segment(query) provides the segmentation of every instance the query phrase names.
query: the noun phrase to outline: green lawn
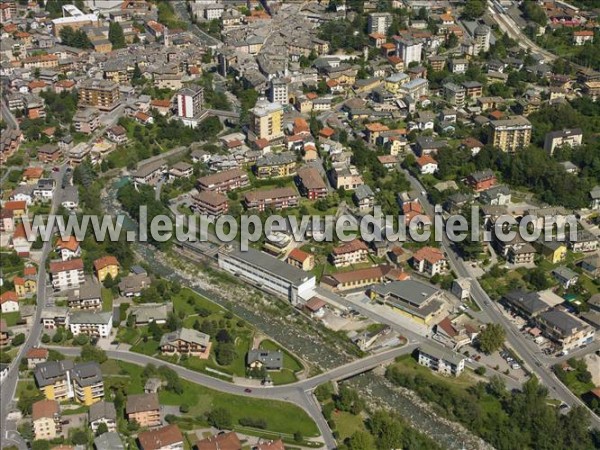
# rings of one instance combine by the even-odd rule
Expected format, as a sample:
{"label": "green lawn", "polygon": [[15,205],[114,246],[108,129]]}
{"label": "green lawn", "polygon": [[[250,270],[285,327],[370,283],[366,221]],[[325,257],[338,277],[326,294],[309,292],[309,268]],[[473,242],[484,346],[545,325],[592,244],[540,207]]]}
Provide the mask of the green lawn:
{"label": "green lawn", "polygon": [[[190,406],[190,413],[182,416],[191,418],[200,425],[204,425],[203,415],[213,409],[219,407],[225,408],[230,412],[234,424],[237,424],[240,418],[248,417],[265,420],[268,426],[268,430],[273,432],[291,434],[298,431],[307,437],[315,437],[319,435],[318,429],[310,417],[299,407],[290,403],[277,401],[251,398],[243,393],[243,388],[239,387],[240,395],[227,394],[209,389],[203,386],[182,380],[184,394],[179,395],[165,390],[159,392],[160,403],[166,405],[179,405],[186,404]],[[142,367],[119,361],[121,375],[126,375],[126,389],[129,394],[133,394],[143,392]],[[109,387],[115,383],[122,382],[121,377],[113,375],[105,377],[105,384]]]}
{"label": "green lawn", "polygon": [[288,384],[297,381],[296,373],[300,371],[304,368],[300,361],[285,349],[276,343],[270,340],[263,340],[260,344],[260,348],[267,350],[282,351],[284,356],[283,361],[283,370],[279,371],[269,372],[269,375],[275,385]]}
{"label": "green lawn", "polygon": [[348,438],[358,431],[367,431],[363,420],[360,415],[354,415],[348,412],[340,411],[334,411],[332,418],[335,424],[335,428],[339,435],[339,441],[342,442],[347,438]]}
{"label": "green lawn", "polygon": [[592,295],[594,295],[600,293],[600,287],[594,283],[594,281],[587,276],[586,275],[582,275],[579,279],[580,284]]}
{"label": "green lawn", "polygon": [[102,310],[106,312],[112,312],[113,308],[113,295],[111,290],[110,289],[102,288],[101,292],[102,298]]}
{"label": "green lawn", "polygon": [[20,319],[20,312],[18,311],[14,311],[16,312],[4,313],[3,313],[1,318],[5,320],[8,327],[15,326],[16,324]]}
{"label": "green lawn", "polygon": [[418,375],[428,380],[432,383],[436,383],[443,384],[450,389],[465,389],[476,384],[476,380],[470,376],[468,371],[463,372],[459,377],[446,377],[433,372],[426,367],[419,365],[417,361],[410,355],[404,355],[396,359],[394,366],[399,369],[404,373],[412,375]]}

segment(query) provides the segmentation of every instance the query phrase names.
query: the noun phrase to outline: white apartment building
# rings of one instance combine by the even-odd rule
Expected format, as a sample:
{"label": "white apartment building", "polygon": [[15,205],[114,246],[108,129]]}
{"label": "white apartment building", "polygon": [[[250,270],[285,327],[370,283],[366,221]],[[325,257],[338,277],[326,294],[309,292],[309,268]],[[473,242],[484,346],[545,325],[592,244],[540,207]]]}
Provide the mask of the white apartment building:
{"label": "white apartment building", "polygon": [[112,312],[106,312],[74,311],[69,316],[69,328],[73,335],[85,334],[89,336],[108,337],[112,328]]}
{"label": "white apartment building", "polygon": [[78,287],[84,283],[84,266],[83,261],[79,258],[66,261],[54,261],[50,263],[49,271],[51,278],[53,287],[55,291],[59,291]]}
{"label": "white apartment building", "polygon": [[427,345],[419,346],[418,353],[418,360],[419,364],[429,368],[434,371],[447,375],[458,376],[464,371],[465,359],[460,355],[456,353],[443,351]]}
{"label": "white apartment building", "polygon": [[389,13],[372,13],[368,15],[368,33],[379,33],[385,35],[392,22],[392,15]]}

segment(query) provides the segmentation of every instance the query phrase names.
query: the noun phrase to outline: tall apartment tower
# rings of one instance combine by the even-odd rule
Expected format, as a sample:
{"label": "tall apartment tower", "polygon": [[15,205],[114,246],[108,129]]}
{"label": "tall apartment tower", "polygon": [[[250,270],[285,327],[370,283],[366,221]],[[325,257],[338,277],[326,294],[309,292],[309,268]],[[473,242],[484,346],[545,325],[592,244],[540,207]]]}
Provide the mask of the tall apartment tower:
{"label": "tall apartment tower", "polygon": [[491,29],[486,25],[481,24],[476,27],[474,31],[475,47],[475,55],[489,51],[490,43]]}
{"label": "tall apartment tower", "polygon": [[271,80],[268,94],[268,98],[270,102],[274,103],[278,103],[284,105],[288,104],[288,85],[284,78],[275,78]]}
{"label": "tall apartment tower", "polygon": [[531,141],[532,125],[524,116],[517,116],[512,118],[503,120],[496,120],[490,122],[492,129],[492,143],[494,147],[498,147],[505,152],[512,153],[528,146]]}
{"label": "tall apartment tower", "polygon": [[203,103],[203,89],[198,87],[194,89],[190,88],[184,88],[179,91],[177,95],[177,113],[180,118],[186,118],[191,119],[197,116],[202,109]]}
{"label": "tall apartment tower", "polygon": [[379,33],[385,35],[392,22],[392,15],[389,13],[372,13],[368,15],[368,33]]}

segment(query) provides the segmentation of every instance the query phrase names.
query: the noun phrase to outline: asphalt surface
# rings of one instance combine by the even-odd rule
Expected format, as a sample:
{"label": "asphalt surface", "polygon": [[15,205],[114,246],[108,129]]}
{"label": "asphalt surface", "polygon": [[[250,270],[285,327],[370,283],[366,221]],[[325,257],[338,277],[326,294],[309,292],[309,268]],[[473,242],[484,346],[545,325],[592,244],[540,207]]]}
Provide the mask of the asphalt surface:
{"label": "asphalt surface", "polygon": [[[237,385],[173,364],[159,360],[149,356],[128,351],[116,350],[106,350],[107,356],[112,359],[124,361],[142,366],[150,364],[170,366],[181,378],[218,391],[236,395],[290,402],[300,407],[316,422],[327,449],[335,449],[337,445],[332,433],[321,412],[321,408],[313,395],[313,390],[318,386],[329,381],[337,381],[345,379],[372,369],[399,356],[411,353],[416,348],[418,344],[409,344],[402,347],[392,349],[352,362],[311,378],[283,386],[265,387],[252,387],[252,392],[245,392],[246,386]],[[79,347],[50,347],[68,356],[77,356],[81,352]]]}
{"label": "asphalt surface", "polygon": [[[39,342],[42,330],[41,319],[42,310],[46,303],[47,288],[46,287],[46,260],[52,249],[52,240],[43,244],[41,258],[39,262],[37,282],[37,305],[31,328],[24,344],[20,347],[9,368],[9,373],[0,386],[0,430],[2,430],[2,446],[9,445],[16,445],[21,449],[26,448],[25,442],[16,431],[16,424],[7,422],[7,414],[16,407],[14,400],[19,374],[18,367],[21,360],[29,349],[37,345]],[[66,170],[66,165],[62,165],[59,172],[52,172],[53,176],[56,181],[56,189],[53,196],[52,203],[51,214],[55,213],[58,206],[62,202],[63,190],[61,187],[61,182]]]}
{"label": "asphalt surface", "polygon": [[[528,370],[540,380],[549,389],[549,395],[565,403],[571,407],[577,405],[585,407],[590,413],[591,424],[595,428],[600,429],[600,418],[591,412],[585,403],[574,394],[556,378],[551,369],[540,358],[544,359],[540,350],[522,334],[515,327],[500,310],[498,304],[492,300],[483,289],[476,278],[472,278],[471,289],[471,297],[481,309],[484,316],[488,318],[487,322],[499,323],[506,329],[506,341],[523,361]],[[467,267],[468,263],[463,260],[455,251],[444,232],[442,244],[452,268],[459,277],[470,277]],[[427,197],[422,194],[425,190],[421,183],[405,170],[410,183],[419,194],[419,199],[428,215],[433,214],[433,206],[429,201]]]}

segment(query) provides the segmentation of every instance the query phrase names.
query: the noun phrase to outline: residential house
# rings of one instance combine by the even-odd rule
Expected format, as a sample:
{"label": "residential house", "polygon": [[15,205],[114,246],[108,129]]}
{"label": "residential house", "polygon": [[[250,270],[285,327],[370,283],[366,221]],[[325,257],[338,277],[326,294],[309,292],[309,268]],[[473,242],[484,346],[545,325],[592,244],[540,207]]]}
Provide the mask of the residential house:
{"label": "residential house", "polygon": [[285,177],[294,175],[296,172],[296,157],[294,153],[290,152],[284,152],[279,154],[269,153],[263,156],[256,161],[254,168],[256,175],[258,179]]}
{"label": "residential house", "polygon": [[142,326],[147,325],[152,322],[155,322],[160,325],[164,325],[167,321],[168,315],[172,310],[172,304],[167,304],[145,303],[131,308],[130,316],[131,315],[135,316],[135,326]]}
{"label": "residential house", "polygon": [[425,273],[431,276],[445,272],[448,268],[448,261],[442,250],[432,247],[424,247],[414,252],[412,261],[414,269],[421,273]]}
{"label": "residential house", "polygon": [[164,175],[167,169],[166,163],[162,160],[156,160],[158,161],[151,162],[137,168],[137,170],[133,172],[133,178],[135,183],[144,185],[156,185],[158,182]]}
{"label": "residential house", "polygon": [[374,207],[375,203],[375,195],[371,188],[368,185],[364,184],[356,187],[356,188],[353,194],[353,198],[359,210],[364,212],[369,211]]}
{"label": "residential house", "polygon": [[33,370],[39,364],[45,363],[48,359],[49,353],[48,349],[39,347],[33,347],[29,349],[24,358],[27,360],[27,366],[28,370]]}
{"label": "residential house", "polygon": [[363,185],[364,183],[363,179],[356,168],[353,166],[348,167],[338,168],[334,167],[329,173],[330,178],[331,182],[335,189],[354,190],[359,186]]}
{"label": "residential house", "polygon": [[127,130],[123,127],[119,125],[115,125],[115,126],[108,128],[106,132],[107,138],[114,142],[118,145],[122,145],[127,143],[128,139],[127,134]]}
{"label": "residential house", "polygon": [[172,424],[158,429],[145,431],[138,434],[138,440],[140,444],[141,450],[184,450],[184,439],[182,433],[177,425]]}
{"label": "residential house", "polygon": [[313,269],[315,264],[314,256],[298,248],[294,248],[288,255],[286,261],[289,264],[305,271],[309,271]]}
{"label": "residential house", "polygon": [[19,306],[19,299],[17,293],[14,291],[7,291],[0,295],[0,311],[4,314],[15,312],[19,311],[20,307]]}
{"label": "residential house", "polygon": [[474,172],[467,177],[466,183],[473,189],[478,192],[484,191],[492,187],[497,183],[497,179],[493,171],[489,170],[484,170],[482,171]]}
{"label": "residential house", "polygon": [[326,197],[328,193],[327,185],[326,185],[317,169],[313,167],[306,166],[299,169],[298,168],[296,180],[300,193],[311,200],[315,200]]}
{"label": "residential house", "polygon": [[4,319],[0,319],[0,347],[5,347],[5,346],[10,344],[9,337],[9,329]]}
{"label": "residential house", "polygon": [[228,197],[216,191],[203,190],[192,196],[193,203],[192,207],[198,214],[211,216],[216,218],[228,212],[229,208]]}
{"label": "residential house", "polygon": [[75,236],[70,236],[66,239],[61,238],[63,237],[59,237],[55,245],[55,251],[61,255],[62,261],[67,261],[81,256],[81,247],[79,242]]}
{"label": "residential house", "polygon": [[42,312],[41,317],[41,321],[44,329],[55,329],[60,326],[63,327],[67,326],[68,322],[68,317],[69,311],[67,307],[46,307]]}
{"label": "residential house", "polygon": [[48,441],[59,437],[62,430],[60,407],[58,401],[45,399],[33,403],[31,415],[35,440],[44,440]]}
{"label": "residential house", "polygon": [[327,305],[325,301],[320,298],[315,296],[316,297],[311,297],[308,301],[303,304],[303,309],[306,313],[310,315],[311,318],[321,318],[325,315]]}
{"label": "residential house", "polygon": [[595,210],[599,210],[600,208],[600,185],[596,185],[590,192],[590,209]]}
{"label": "residential house", "polygon": [[100,401],[91,405],[88,414],[88,421],[93,432],[96,433],[100,424],[104,424],[107,426],[108,432],[115,432],[117,428],[117,416],[114,404],[106,401]]}
{"label": "residential house", "polygon": [[512,264],[518,265],[523,264],[530,264],[534,263],[536,253],[536,249],[532,245],[528,243],[520,243],[518,244],[509,246],[506,256],[508,262]]}
{"label": "residential house", "polygon": [[562,242],[554,240],[550,241],[540,239],[533,244],[539,252],[545,257],[546,257],[551,264],[556,264],[565,259],[567,255],[567,246]]}
{"label": "residential house", "polygon": [[97,259],[93,262],[94,270],[99,281],[103,282],[109,275],[113,280],[117,278],[119,270],[119,263],[117,259],[113,256],[108,255]]}
{"label": "residential house", "polygon": [[219,193],[223,194],[232,190],[249,186],[250,183],[248,174],[239,169],[231,169],[203,177],[198,179],[198,186],[199,190],[215,191]]}
{"label": "residential house", "polygon": [[37,153],[37,157],[40,162],[45,163],[51,164],[52,163],[56,163],[62,156],[62,152],[58,145],[52,144],[46,144],[38,148]]}
{"label": "residential house", "polygon": [[581,30],[579,31],[574,31],[573,34],[573,44],[577,46],[581,46],[584,45],[589,42],[589,43],[593,43],[594,35],[594,31],[590,30]]}
{"label": "residential house", "polygon": [[27,257],[29,256],[32,243],[27,237],[26,229],[23,223],[19,223],[15,227],[12,238],[12,246],[14,250],[19,256],[23,257]]}
{"label": "residential house", "polygon": [[211,345],[210,338],[207,334],[188,328],[181,328],[176,331],[164,334],[161,338],[160,343],[160,349],[163,354],[172,355],[179,355],[194,356],[204,360],[209,357]]}
{"label": "residential house", "polygon": [[479,199],[482,203],[486,205],[499,206],[506,206],[510,204],[511,200],[511,193],[509,188],[504,185],[499,186],[495,186],[491,188],[485,190],[480,193]]}
{"label": "residential house", "polygon": [[125,447],[118,433],[113,431],[110,431],[98,436],[94,439],[94,446],[96,450],[125,450]]}
{"label": "residential house", "polygon": [[96,310],[102,307],[101,285],[89,279],[85,284],[77,288],[70,290],[67,295],[67,304],[70,308],[86,310],[92,309]]}
{"label": "residential house", "polygon": [[297,206],[299,202],[298,196],[294,188],[287,187],[262,190],[254,190],[246,193],[244,197],[244,203],[247,209],[257,209],[261,212],[268,208],[279,209],[283,209]]}
{"label": "residential house", "polygon": [[465,364],[465,358],[461,355],[457,353],[443,350],[427,345],[421,345],[418,350],[418,363],[429,368],[434,371],[445,375],[456,376],[460,376],[464,370]]}
{"label": "residential house", "polygon": [[150,277],[144,273],[139,274],[130,274],[122,278],[118,285],[119,291],[122,296],[130,298],[140,296],[143,290],[149,287],[151,283]]}
{"label": "residential house", "polygon": [[283,442],[281,438],[275,441],[271,440],[264,440],[261,438],[257,444],[256,446],[256,450],[285,450],[285,447]]}
{"label": "residential house", "polygon": [[598,238],[588,231],[584,229],[580,229],[575,236],[570,236],[570,233],[568,233],[568,245],[570,249],[574,252],[592,252],[598,250]]}
{"label": "residential house", "polygon": [[419,170],[421,174],[434,174],[438,169],[438,163],[434,158],[426,154],[416,159],[416,163]]}
{"label": "residential house", "polygon": [[143,427],[151,428],[160,426],[162,424],[159,400],[157,393],[146,393],[142,394],[131,394],[127,396],[125,411],[127,420],[130,422],[134,421],[138,423],[140,427],[145,428]]}
{"label": "residential house", "polygon": [[246,362],[247,366],[251,369],[261,369],[263,368],[268,371],[280,371],[283,367],[283,353],[280,351],[273,351],[258,349],[248,351]]}
{"label": "residential house", "polygon": [[565,266],[559,266],[552,270],[552,274],[557,281],[559,282],[564,289],[568,289],[572,286],[576,284],[580,276],[577,273]]}
{"label": "residential house", "polygon": [[236,433],[232,431],[233,432],[229,432],[221,433],[197,441],[196,446],[197,450],[242,450],[242,444]]}
{"label": "residential house", "polygon": [[518,289],[509,292],[503,296],[501,301],[509,310],[514,312],[527,319],[534,318],[543,312],[549,309],[550,307],[546,302],[542,301],[538,293],[536,292],[528,292]]}
{"label": "residential house", "polygon": [[75,311],[69,314],[69,329],[74,336],[81,334],[85,334],[91,337],[97,337],[104,338],[109,337],[112,327],[112,312],[101,312],[79,311]]}
{"label": "residential house", "polygon": [[65,261],[52,261],[49,265],[49,271],[53,287],[55,291],[65,290],[69,288],[79,287],[80,285],[84,283],[84,265],[81,258],[76,258]]}
{"label": "residential house", "polygon": [[572,350],[593,342],[595,334],[595,330],[589,325],[571,314],[558,309],[551,309],[540,314],[535,321],[537,325],[548,338],[556,344],[564,351]]}
{"label": "residential house", "polygon": [[582,260],[579,264],[583,271],[590,275],[593,278],[600,278],[600,254],[596,254],[587,257]]}
{"label": "residential house", "polygon": [[31,296],[36,294],[37,289],[37,271],[36,267],[32,266],[28,266],[24,268],[24,273],[22,278],[18,276],[13,278],[13,282],[15,290],[19,298],[23,298]]}
{"label": "residential house", "polygon": [[350,265],[363,263],[368,261],[368,247],[364,242],[358,239],[344,243],[334,248],[329,257],[330,261],[336,268],[350,266]]}
{"label": "residential house", "polygon": [[545,135],[544,148],[550,155],[553,155],[555,148],[564,146],[573,147],[581,145],[583,141],[583,131],[579,128],[574,129],[566,129],[550,132]]}

